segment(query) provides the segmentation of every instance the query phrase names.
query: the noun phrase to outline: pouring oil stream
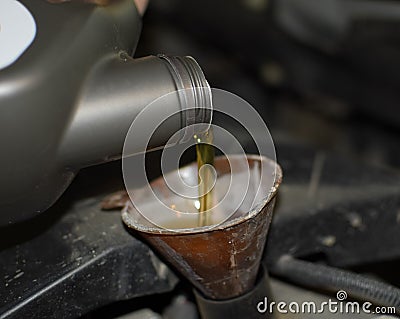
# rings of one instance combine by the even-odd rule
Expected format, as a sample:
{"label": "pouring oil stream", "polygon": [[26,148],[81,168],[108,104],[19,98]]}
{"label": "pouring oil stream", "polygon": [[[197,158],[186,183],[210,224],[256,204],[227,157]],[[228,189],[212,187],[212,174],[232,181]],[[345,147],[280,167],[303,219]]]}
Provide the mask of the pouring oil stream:
{"label": "pouring oil stream", "polygon": [[213,205],[213,190],[211,189],[213,181],[213,175],[210,166],[205,166],[201,169],[203,165],[207,164],[213,166],[215,153],[214,148],[212,144],[213,140],[213,135],[212,128],[206,131],[206,132],[194,135],[196,142],[196,151],[198,171],[199,193],[199,207],[197,207],[199,211],[198,226],[207,226],[212,223],[210,209]]}

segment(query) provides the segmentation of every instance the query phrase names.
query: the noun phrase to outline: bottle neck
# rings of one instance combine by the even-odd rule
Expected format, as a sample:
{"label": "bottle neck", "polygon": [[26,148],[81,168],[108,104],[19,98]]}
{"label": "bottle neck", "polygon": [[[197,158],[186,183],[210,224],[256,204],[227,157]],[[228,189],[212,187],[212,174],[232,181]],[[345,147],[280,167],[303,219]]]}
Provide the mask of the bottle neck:
{"label": "bottle neck", "polygon": [[164,60],[167,64],[175,82],[176,87],[179,93],[181,107],[184,115],[182,118],[182,127],[187,127],[194,124],[204,123],[205,124],[210,124],[212,120],[212,98],[211,89],[207,81],[201,68],[194,58],[189,56],[179,57],[180,56],[173,57],[162,55],[158,55],[158,57]]}
{"label": "bottle neck", "polygon": [[[176,92],[168,96],[168,103],[152,106],[149,116],[140,121],[139,125],[143,126],[143,132],[153,129],[151,123],[161,122],[169,113],[171,117],[163,127],[161,131],[152,138],[150,148],[163,147],[174,133],[193,124],[205,123],[207,128],[212,119],[212,107],[211,90],[200,67],[192,57],[171,57],[160,55],[136,59],[116,57],[110,57],[97,66],[91,74],[86,84],[70,125],[64,137],[59,150],[59,157],[64,165],[75,168],[80,168],[113,160],[121,157],[126,134],[135,118],[152,102],[169,93]],[[137,137],[137,145],[129,145],[133,153],[141,153],[145,151],[143,142],[144,134]],[[194,135],[185,129],[185,137]]]}

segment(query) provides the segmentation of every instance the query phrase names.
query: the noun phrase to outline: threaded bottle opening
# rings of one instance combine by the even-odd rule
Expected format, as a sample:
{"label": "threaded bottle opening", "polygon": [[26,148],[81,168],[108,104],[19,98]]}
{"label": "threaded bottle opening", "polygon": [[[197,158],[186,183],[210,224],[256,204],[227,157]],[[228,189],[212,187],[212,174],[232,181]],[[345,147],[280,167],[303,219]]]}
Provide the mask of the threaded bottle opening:
{"label": "threaded bottle opening", "polygon": [[[212,120],[212,98],[211,89],[206,79],[202,70],[194,58],[187,56],[182,57],[176,56],[157,55],[164,61],[165,61],[175,82],[178,92],[183,115],[182,118],[182,127],[187,127],[194,124],[209,124],[204,126],[204,130],[207,130]],[[192,133],[185,135],[193,135]]]}

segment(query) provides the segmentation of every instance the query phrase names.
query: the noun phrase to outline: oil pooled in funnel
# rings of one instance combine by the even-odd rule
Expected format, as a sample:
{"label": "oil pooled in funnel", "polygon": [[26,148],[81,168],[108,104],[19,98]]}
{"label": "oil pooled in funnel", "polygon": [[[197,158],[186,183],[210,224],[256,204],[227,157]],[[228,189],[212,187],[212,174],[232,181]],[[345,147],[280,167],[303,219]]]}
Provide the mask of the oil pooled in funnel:
{"label": "oil pooled in funnel", "polygon": [[[199,170],[199,165],[195,163],[172,172],[152,182],[150,188],[139,189],[135,191],[135,208],[138,212],[137,219],[141,224],[162,229],[181,231],[196,228],[211,228],[233,218],[243,216],[260,204],[263,198],[267,196],[270,189],[267,184],[273,183],[273,174],[270,170],[270,179],[264,179],[264,185],[260,185],[262,172],[261,162],[252,160],[250,165],[246,156],[232,155],[228,157],[217,157],[214,166],[208,165],[210,169],[206,171],[204,166]],[[195,196],[188,198],[179,195],[187,185],[192,185],[195,189],[197,194],[197,186],[203,196]],[[182,179],[182,183],[176,183],[173,190],[168,187],[166,181],[173,181]],[[205,171],[207,175],[207,182],[204,181]],[[202,183],[197,184],[200,178]]]}

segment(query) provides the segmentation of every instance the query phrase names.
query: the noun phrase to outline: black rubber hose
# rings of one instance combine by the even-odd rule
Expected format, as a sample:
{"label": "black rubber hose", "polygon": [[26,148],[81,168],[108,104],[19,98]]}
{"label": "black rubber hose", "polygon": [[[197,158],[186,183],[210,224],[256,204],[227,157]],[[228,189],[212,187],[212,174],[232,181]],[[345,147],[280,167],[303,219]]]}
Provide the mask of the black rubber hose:
{"label": "black rubber hose", "polygon": [[291,256],[285,255],[280,258],[270,269],[271,274],[282,277],[299,285],[323,289],[336,292],[343,289],[348,295],[360,300],[367,301],[383,306],[396,307],[396,312],[400,312],[400,289],[380,281],[373,279],[348,271],[343,270],[320,264],[300,260],[296,259]]}

